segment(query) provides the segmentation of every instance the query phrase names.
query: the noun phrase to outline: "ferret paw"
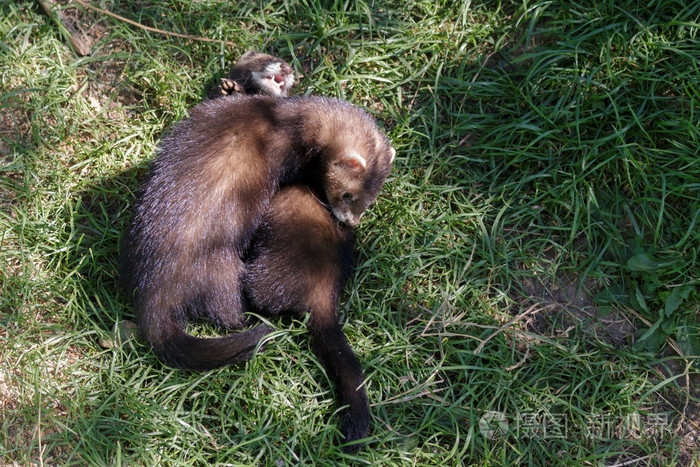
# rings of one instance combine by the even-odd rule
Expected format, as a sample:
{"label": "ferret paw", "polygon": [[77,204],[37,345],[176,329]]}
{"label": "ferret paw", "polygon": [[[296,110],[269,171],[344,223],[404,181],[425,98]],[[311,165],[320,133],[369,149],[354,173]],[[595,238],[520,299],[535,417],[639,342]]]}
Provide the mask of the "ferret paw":
{"label": "ferret paw", "polygon": [[243,88],[240,84],[233,80],[226,78],[221,79],[220,91],[222,95],[231,95],[235,93],[243,92]]}

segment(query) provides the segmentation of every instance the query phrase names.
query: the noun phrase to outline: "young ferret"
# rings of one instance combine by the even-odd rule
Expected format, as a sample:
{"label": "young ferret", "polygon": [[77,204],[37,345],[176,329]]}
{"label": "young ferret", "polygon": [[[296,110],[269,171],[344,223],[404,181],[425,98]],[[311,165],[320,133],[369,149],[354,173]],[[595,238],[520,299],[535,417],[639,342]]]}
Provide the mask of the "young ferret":
{"label": "young ferret", "polygon": [[[349,407],[343,413],[345,441],[351,442],[366,436],[370,416],[360,367],[336,320],[337,298],[350,270],[352,227],[358,223],[363,212],[376,197],[389,172],[395,152],[369,115],[341,100],[313,97],[281,99],[264,96],[222,97],[200,104],[164,138],[137,201],[134,219],[126,238],[124,252],[124,281],[133,295],[140,330],[161,360],[180,368],[209,369],[248,359],[269,328],[263,326],[217,338],[199,338],[189,335],[184,328],[187,318],[204,318],[226,329],[241,329],[245,322],[242,294],[246,295],[254,308],[272,315],[282,311],[308,312],[316,349],[338,387],[340,403]],[[327,207],[306,192],[311,188]],[[279,184],[292,184],[278,194]]]}
{"label": "young ferret", "polygon": [[220,85],[209,93],[208,97],[212,98],[239,93],[251,95],[256,94],[262,94],[271,96],[288,97],[291,90],[295,83],[295,77],[292,67],[285,61],[276,57],[256,51],[248,51],[239,58],[225,78],[221,79]]}

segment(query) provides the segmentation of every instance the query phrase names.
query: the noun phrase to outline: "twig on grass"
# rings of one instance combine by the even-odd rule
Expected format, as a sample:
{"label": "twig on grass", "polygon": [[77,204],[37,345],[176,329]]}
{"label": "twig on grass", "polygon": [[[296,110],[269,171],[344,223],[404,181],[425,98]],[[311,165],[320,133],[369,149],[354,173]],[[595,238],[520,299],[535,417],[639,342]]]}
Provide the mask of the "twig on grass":
{"label": "twig on grass", "polygon": [[79,55],[84,56],[91,54],[91,46],[89,38],[83,33],[77,29],[70,19],[65,16],[60,9],[57,13],[53,8],[54,2],[51,0],[36,0],[50,18],[56,23],[62,35],[66,37],[74,51]]}
{"label": "twig on grass", "polygon": [[82,0],[73,0],[77,3],[94,11],[104,14],[142,29],[160,34],[172,36],[190,40],[206,42],[223,44],[234,47],[238,45],[232,42],[190,35],[167,31],[144,25],[111,12],[92,5]]}

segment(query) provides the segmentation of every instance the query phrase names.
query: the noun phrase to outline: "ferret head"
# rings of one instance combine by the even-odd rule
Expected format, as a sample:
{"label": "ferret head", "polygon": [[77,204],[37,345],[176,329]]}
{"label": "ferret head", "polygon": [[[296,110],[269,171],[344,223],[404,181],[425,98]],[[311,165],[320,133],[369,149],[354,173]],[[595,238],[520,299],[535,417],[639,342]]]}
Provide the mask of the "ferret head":
{"label": "ferret head", "polygon": [[248,51],[238,59],[234,69],[244,69],[250,71],[250,81],[246,87],[251,89],[246,89],[247,92],[255,92],[272,96],[288,97],[289,93],[295,82],[295,78],[293,70],[289,64],[282,59],[256,51]]}
{"label": "ferret head", "polygon": [[386,136],[379,129],[374,118],[366,112],[344,100],[325,97],[306,96],[283,100],[280,120],[295,128],[299,133],[293,137],[303,147],[319,155],[321,184],[333,214],[338,220],[349,226],[356,226],[365,211],[378,195],[390,171],[396,153]]}
{"label": "ferret head", "polygon": [[343,223],[352,227],[357,225],[365,211],[376,198],[388,175],[396,152],[386,139],[382,137],[382,141],[372,149],[364,148],[367,152],[361,153],[358,149],[350,148],[338,153],[337,157],[329,165],[326,170],[324,184],[327,198],[330,204],[334,216]]}

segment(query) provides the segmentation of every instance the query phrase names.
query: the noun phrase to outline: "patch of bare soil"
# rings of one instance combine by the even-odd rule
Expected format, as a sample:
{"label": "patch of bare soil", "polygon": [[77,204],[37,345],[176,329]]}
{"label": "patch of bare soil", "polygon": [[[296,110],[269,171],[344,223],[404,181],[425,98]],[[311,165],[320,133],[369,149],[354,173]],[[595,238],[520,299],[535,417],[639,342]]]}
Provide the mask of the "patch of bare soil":
{"label": "patch of bare soil", "polygon": [[[13,153],[12,142],[20,142],[29,131],[31,127],[31,115],[22,99],[22,92],[11,97],[7,97],[0,112],[0,162],[5,163],[9,163]],[[8,94],[17,88],[21,87],[21,83],[7,83],[11,85],[5,90]]]}
{"label": "patch of bare soil", "polygon": [[629,344],[636,330],[634,324],[622,313],[618,311],[603,312],[596,307],[593,297],[598,292],[598,287],[592,279],[588,278],[583,281],[576,274],[566,274],[550,279],[539,280],[532,277],[528,277],[522,280],[522,288],[528,297],[520,300],[529,305],[539,303],[546,306],[546,312],[534,315],[529,324],[532,330],[539,334],[548,334],[552,328],[557,335],[566,335],[571,330],[579,325],[594,338],[615,346]]}
{"label": "patch of bare soil", "polygon": [[[700,404],[696,403],[690,403],[683,413],[683,421],[679,423],[675,433],[679,440],[679,444],[681,449],[678,461],[678,465],[698,465],[700,462]],[[695,389],[700,388],[700,378],[695,378]]]}
{"label": "patch of bare soil", "polygon": [[[520,304],[516,313],[520,313],[524,310],[535,310],[524,318],[525,327],[533,333],[550,337],[567,337],[569,332],[580,327],[594,339],[618,348],[632,344],[636,328],[632,320],[621,309],[603,313],[596,305],[593,298],[600,289],[592,278],[583,280],[575,274],[558,274],[553,279],[528,277],[521,281],[521,292],[525,293],[517,299]],[[682,359],[669,345],[661,357],[666,357],[663,365],[656,365],[654,369],[661,379],[676,378],[674,387],[669,386],[666,394],[658,396],[658,405],[651,412],[679,414],[678,418],[668,417],[674,424],[663,429],[678,440],[678,465],[692,465],[699,460],[700,444],[700,403],[695,402],[700,398],[700,374],[690,372],[689,361]],[[658,437],[659,433],[645,432],[659,427],[642,427],[641,436]]]}
{"label": "patch of bare soil", "polygon": [[[16,212],[13,207],[17,205],[17,197],[18,189],[23,185],[23,170],[18,164],[15,168],[10,166],[15,158],[15,152],[14,145],[24,140],[31,127],[31,115],[26,109],[22,101],[17,97],[8,97],[0,111],[0,163],[3,167],[3,178],[0,182],[0,210],[13,220],[16,216]],[[8,238],[1,238],[0,243],[0,248],[7,247]]]}
{"label": "patch of bare soil", "polygon": [[[118,123],[131,117],[130,107],[140,102],[141,94],[129,85],[125,72],[128,56],[134,50],[129,42],[121,38],[110,38],[111,32],[109,20],[102,17],[97,13],[77,5],[75,8],[63,8],[61,15],[62,22],[71,26],[74,31],[74,35],[79,37],[87,49],[85,54],[99,59],[87,61],[86,70],[88,77],[88,87],[82,91],[85,98],[96,113],[103,113],[108,120]],[[120,58],[116,58],[117,52],[121,54]]]}
{"label": "patch of bare soil", "polygon": [[111,121],[117,123],[124,122],[133,116],[133,108],[142,101],[142,94],[130,84],[126,76],[127,58],[115,58],[115,52],[131,52],[131,45],[121,40],[111,40],[99,54],[104,56],[104,60],[90,62],[89,67],[91,76],[86,91],[86,98],[97,114],[101,112]]}

